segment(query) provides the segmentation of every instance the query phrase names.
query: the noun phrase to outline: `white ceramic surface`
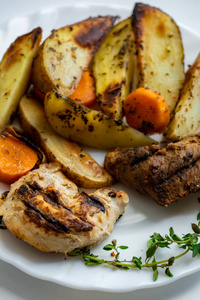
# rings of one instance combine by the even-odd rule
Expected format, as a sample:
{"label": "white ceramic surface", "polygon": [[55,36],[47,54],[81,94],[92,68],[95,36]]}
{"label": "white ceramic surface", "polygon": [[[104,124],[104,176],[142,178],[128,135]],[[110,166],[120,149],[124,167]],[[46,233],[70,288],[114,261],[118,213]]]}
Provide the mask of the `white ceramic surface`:
{"label": "white ceramic surface", "polygon": [[[156,284],[152,279],[152,272],[149,270],[136,271],[128,270],[130,271],[115,270],[104,266],[92,267],[86,267],[80,259],[76,258],[70,258],[65,261],[63,255],[49,254],[41,253],[22,241],[18,240],[8,231],[0,231],[0,258],[27,273],[35,277],[51,281],[71,288],[87,290],[97,290],[113,292],[121,292],[159,286],[168,284],[180,278],[200,270],[200,261],[197,259],[192,259],[190,254],[176,262],[171,270],[174,275],[174,278],[169,278],[161,273]],[[146,243],[150,235],[155,231],[163,234],[168,233],[169,226],[172,226],[178,234],[186,233],[191,230],[190,223],[196,221],[196,216],[200,206],[197,200],[199,194],[193,195],[174,204],[167,208],[159,207],[153,200],[143,197],[136,193],[120,185],[116,185],[115,188],[122,188],[129,193],[130,202],[123,217],[118,221],[110,238],[97,247],[93,248],[94,253],[108,258],[109,254],[101,249],[102,247],[113,239],[117,239],[118,243],[129,246],[129,250],[121,251],[121,257],[129,259],[134,255],[145,257]],[[43,5],[35,7],[33,11],[27,10],[23,14],[5,18],[0,24],[0,57],[4,52],[12,41],[19,35],[27,32],[38,26],[43,27],[43,34],[44,38],[49,34],[52,29],[84,19],[90,16],[94,16],[108,14],[119,15],[123,18],[130,16],[133,6],[129,1],[125,1],[121,4],[114,4],[111,0],[110,4],[105,1],[101,1],[101,4],[94,2],[90,2],[86,1],[76,1],[70,5],[68,1],[63,5],[50,4],[48,7]],[[184,19],[181,23],[181,29],[186,57],[185,66],[192,63],[200,49],[200,37],[185,26],[184,27]],[[160,257],[169,257],[180,252],[174,246],[171,251],[166,250],[160,251]],[[95,150],[90,150],[91,154],[102,164],[105,153]],[[6,185],[1,184],[0,188],[2,192],[7,189]],[[76,275],[81,273],[81,277]]]}

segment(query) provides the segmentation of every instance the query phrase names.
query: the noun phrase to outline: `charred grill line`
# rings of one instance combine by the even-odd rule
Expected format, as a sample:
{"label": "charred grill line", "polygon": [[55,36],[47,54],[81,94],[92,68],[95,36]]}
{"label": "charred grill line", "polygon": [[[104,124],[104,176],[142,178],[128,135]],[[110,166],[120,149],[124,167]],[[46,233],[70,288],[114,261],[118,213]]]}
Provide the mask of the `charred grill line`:
{"label": "charred grill line", "polygon": [[149,195],[160,205],[168,205],[177,200],[186,197],[190,194],[200,190],[200,135],[196,134],[175,142],[171,143],[164,147],[155,149],[148,147],[139,147],[135,149],[117,149],[106,156],[105,161],[105,169],[115,177],[126,185],[131,186],[142,194]]}
{"label": "charred grill line", "polygon": [[[58,203],[53,201],[44,193],[35,189],[36,190],[32,190],[29,186],[25,185],[21,185],[18,190],[18,194],[22,196],[21,200],[25,203],[29,210],[25,210],[27,215],[34,217],[29,219],[39,225],[39,214],[42,218],[42,220],[46,220],[46,222],[54,226],[52,230],[61,231],[68,233],[71,231],[81,232],[81,231],[85,232],[93,229],[92,225],[80,219],[71,213],[71,211]],[[40,203],[42,200],[47,203],[51,205],[56,210],[53,214],[48,207],[44,207],[44,212],[40,210]],[[46,228],[50,226],[47,223],[45,226],[43,221],[41,224]],[[55,201],[55,195],[58,196],[56,192],[52,197]],[[35,212],[35,214],[30,213],[30,209]],[[58,215],[58,209],[60,210]],[[49,193],[50,195],[50,190]]]}
{"label": "charred grill line", "polygon": [[[151,150],[151,147],[149,147],[148,151],[144,151],[144,153],[141,152],[138,156],[137,154],[137,150],[136,149],[135,154],[132,160],[131,161],[131,167],[136,167],[134,166],[142,162],[143,162],[148,159],[148,158],[153,156],[160,148],[158,145],[155,145]],[[146,150],[145,148],[144,150]]]}
{"label": "charred grill line", "polygon": [[63,233],[63,232],[67,233],[69,232],[69,228],[65,225],[66,226],[59,226],[62,225],[55,222],[51,222],[53,221],[49,219],[46,219],[44,215],[40,212],[35,209],[27,203],[25,201],[25,205],[27,206],[27,209],[24,210],[24,212],[30,219],[33,222],[40,228],[42,227],[43,228],[47,231],[51,231],[52,230],[59,233]]}
{"label": "charred grill line", "polygon": [[41,191],[42,189],[42,188],[39,184],[38,182],[34,181],[35,182],[31,183],[28,184],[29,188],[33,190],[34,192],[36,190]]}
{"label": "charred grill line", "polygon": [[42,195],[46,202],[47,202],[52,205],[57,205],[55,206],[61,207],[70,211],[70,209],[62,203],[60,203],[59,198],[60,194],[58,190],[55,189],[50,187],[45,189],[41,187],[38,183],[34,181],[33,183],[29,183],[28,185],[31,190],[39,192],[38,194]]}
{"label": "charred grill line", "polygon": [[35,195],[37,195],[41,194],[45,201],[54,206],[56,206],[55,205],[59,207],[59,206],[63,208],[67,209],[66,207],[59,202],[59,191],[55,189],[48,187],[50,188],[45,189],[40,186],[37,182],[33,182],[32,184],[29,183],[28,185],[31,190],[35,192]]}
{"label": "charred grill line", "polygon": [[176,172],[170,176],[168,176],[168,177],[164,179],[166,180],[161,179],[161,180],[156,182],[156,186],[157,184],[162,185],[164,183],[166,186],[167,184],[167,182],[175,180],[173,179],[175,178],[179,178],[181,180],[182,177],[184,173],[190,171],[190,169],[191,169],[196,166],[196,164],[200,163],[200,159],[197,159],[197,160],[193,162],[189,165],[185,167],[179,168],[181,169],[176,170]]}
{"label": "charred grill line", "polygon": [[53,189],[49,191],[48,190],[46,191],[39,186],[40,185],[35,182],[32,184],[28,184],[28,186],[24,185],[20,186],[18,192],[23,195],[27,194],[27,196],[30,195],[31,197],[32,198],[38,196],[36,195],[41,195],[45,201],[53,206],[54,206],[67,209],[63,205],[58,202],[58,199],[59,193],[57,190],[53,190]]}
{"label": "charred grill line", "polygon": [[87,193],[83,192],[80,194],[86,199],[80,204],[83,205],[86,203],[90,205],[95,207],[103,212],[107,211],[106,210],[104,204],[100,201],[98,197],[96,197],[93,195],[88,195]]}
{"label": "charred grill line", "polygon": [[[172,177],[185,170],[192,168],[200,159],[200,155],[195,155],[181,145],[180,152],[184,151],[185,155],[182,159],[184,163],[180,166],[181,165],[175,162],[176,167],[172,172],[168,169],[164,170],[164,174],[157,163],[155,166],[153,161],[150,162],[149,167],[149,175],[147,178],[150,183],[154,184],[161,184]],[[172,145],[176,143],[170,143],[163,151],[157,147],[159,146],[155,146],[155,149],[147,149],[147,147],[140,147],[136,149],[129,149],[123,153],[125,159],[125,163],[128,163],[132,169],[136,169],[138,164],[148,162],[148,159],[152,157],[155,158],[155,162],[159,156],[165,158],[168,151],[174,151],[174,146]],[[170,163],[173,164],[173,158]],[[127,154],[128,159],[126,159],[126,152]],[[176,149],[177,151],[180,149]],[[195,154],[195,150],[193,150]],[[118,158],[121,159],[121,157]]]}
{"label": "charred grill line", "polygon": [[160,184],[156,184],[154,187],[155,200],[157,199],[158,203],[162,205],[168,205],[172,202],[181,198],[186,197],[191,193],[194,193],[200,190],[200,180],[199,176],[200,170],[200,160],[198,160],[194,163],[190,163],[192,164],[187,168],[179,170],[176,175],[173,176]]}
{"label": "charred grill line", "polygon": [[[157,184],[162,185],[164,183],[166,184],[167,181],[170,181],[174,179],[172,178],[177,176],[181,178],[180,176],[185,172],[186,172],[192,168],[199,162],[200,162],[200,157],[198,158],[194,161],[192,162],[188,165],[183,166],[182,168],[178,169],[172,174],[171,174],[168,176],[164,178],[165,177],[160,176],[158,180],[155,182],[156,181],[152,181],[157,185]],[[150,180],[149,182],[151,182]]]}
{"label": "charred grill line", "polygon": [[[149,169],[149,174],[148,178],[151,178],[150,182],[155,185],[162,184],[173,177],[180,176],[177,174],[182,174],[195,166],[200,160],[200,148],[199,135],[194,136],[186,138],[183,141],[169,144],[162,150],[155,153],[155,162],[158,156],[163,157],[164,161],[160,160],[167,168],[162,169],[157,163],[155,167],[151,160],[151,163]],[[168,159],[168,156],[171,157],[170,161],[164,159]],[[180,156],[179,154],[180,151]],[[172,157],[171,155],[172,152]]]}
{"label": "charred grill line", "polygon": [[[33,206],[32,207],[31,203],[24,200],[24,202],[27,207],[27,208],[25,211],[26,215],[28,215],[29,216],[31,221],[37,224],[38,226],[43,227],[48,230],[53,230],[58,232],[62,232],[69,233],[69,227],[65,224],[63,224],[60,222],[55,218],[47,218],[42,212],[38,210]],[[34,197],[41,194],[38,192],[40,191],[34,191],[34,194],[31,196]],[[43,199],[49,203],[53,203],[50,201],[49,202],[47,197],[46,197]]]}

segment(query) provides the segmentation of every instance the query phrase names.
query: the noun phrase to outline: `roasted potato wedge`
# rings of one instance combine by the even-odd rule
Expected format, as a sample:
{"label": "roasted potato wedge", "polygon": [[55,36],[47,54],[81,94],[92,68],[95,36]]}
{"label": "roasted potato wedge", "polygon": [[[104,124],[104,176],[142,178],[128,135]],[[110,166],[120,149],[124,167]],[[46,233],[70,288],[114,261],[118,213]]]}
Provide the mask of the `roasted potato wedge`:
{"label": "roasted potato wedge", "polygon": [[184,54],[181,36],[178,26],[172,19],[172,18],[160,10],[151,6],[138,3],[135,6],[132,16],[133,31],[135,36],[134,75],[133,83],[134,89],[141,87],[149,88],[162,94],[166,100],[171,113],[173,112],[179,97],[180,90],[182,89],[184,80]]}
{"label": "roasted potato wedge", "polygon": [[22,127],[27,135],[43,150],[46,155],[49,162],[57,162],[61,164],[63,173],[71,180],[77,184],[78,186],[90,189],[111,186],[114,182],[113,178],[86,152],[80,147],[76,143],[68,141],[53,131],[44,114],[43,106],[31,95],[26,95],[20,100],[19,110],[19,114]]}
{"label": "roasted potato wedge", "polygon": [[133,147],[152,144],[155,141],[136,130],[129,127],[120,121],[110,118],[102,113],[77,103],[69,98],[63,97],[54,90],[46,95],[44,103],[45,113],[49,122],[55,131],[64,137],[79,143],[98,148],[105,149],[109,149],[117,147]]}
{"label": "roasted potato wedge", "polygon": [[0,63],[0,107],[1,105],[0,114],[0,130],[4,129],[6,125],[10,124],[14,116],[19,102],[21,98],[26,91],[28,87],[30,80],[31,71],[33,59],[39,46],[41,39],[42,31],[40,27],[38,27],[31,32],[27,34],[21,36],[16,39],[11,45],[5,53],[1,62]]}
{"label": "roasted potato wedge", "polygon": [[53,30],[50,36],[44,41],[39,50],[33,65],[33,75],[32,79],[33,83],[41,92],[45,94],[53,89],[57,90],[60,93],[65,96],[71,95],[74,91],[81,77],[84,70],[88,68],[95,51],[104,37],[112,27],[116,18],[116,17],[111,16],[90,18],[81,22],[63,27],[57,30]]}
{"label": "roasted potato wedge", "polygon": [[196,132],[200,126],[200,113],[199,115],[200,109],[200,52],[194,63],[190,67],[187,72],[183,89],[181,92],[180,99],[176,107],[174,115],[169,125],[165,134],[168,139],[175,140],[181,139]]}
{"label": "roasted potato wedge", "polygon": [[131,22],[131,18],[128,18],[115,25],[109,33],[105,38],[96,52],[94,56],[92,65],[93,73],[96,83],[96,88],[97,100],[100,104],[101,110],[109,117],[118,119],[122,119],[123,115],[123,111],[122,107],[125,99],[131,91],[131,86],[133,74],[133,42],[134,42]]}

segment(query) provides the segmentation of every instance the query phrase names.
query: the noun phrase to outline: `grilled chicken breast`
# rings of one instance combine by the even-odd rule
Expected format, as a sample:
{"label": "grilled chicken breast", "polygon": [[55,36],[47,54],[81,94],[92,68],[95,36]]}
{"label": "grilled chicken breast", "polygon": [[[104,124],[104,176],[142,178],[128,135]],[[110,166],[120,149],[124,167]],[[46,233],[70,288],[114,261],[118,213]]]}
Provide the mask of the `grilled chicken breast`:
{"label": "grilled chicken breast", "polygon": [[69,253],[75,249],[94,245],[100,242],[110,234],[116,221],[124,212],[125,207],[128,202],[128,197],[126,193],[122,191],[116,191],[106,188],[98,190],[91,194],[83,192],[79,193],[76,185],[65,177],[60,170],[60,165],[55,163],[49,164],[42,164],[39,169],[33,170],[13,184],[4,202],[0,208],[0,214],[3,215],[3,220],[8,229],[17,237],[29,243],[44,252],[52,252]]}
{"label": "grilled chicken breast", "polygon": [[157,145],[125,149],[118,149],[106,155],[105,162],[105,169],[114,177],[125,184],[135,189],[141,193],[152,197],[159,205],[166,206],[179,199],[186,197],[190,194],[200,190],[200,132],[198,134],[186,137],[180,141],[170,143],[165,147],[161,147]]}

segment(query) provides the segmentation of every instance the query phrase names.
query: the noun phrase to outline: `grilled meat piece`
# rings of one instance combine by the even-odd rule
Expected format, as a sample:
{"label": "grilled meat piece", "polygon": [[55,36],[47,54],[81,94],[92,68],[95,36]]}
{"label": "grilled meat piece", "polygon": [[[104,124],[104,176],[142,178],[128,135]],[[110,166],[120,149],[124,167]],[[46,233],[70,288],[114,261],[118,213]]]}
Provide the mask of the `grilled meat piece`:
{"label": "grilled meat piece", "polygon": [[110,234],[116,221],[124,212],[125,207],[128,202],[128,197],[126,193],[122,191],[115,191],[111,189],[100,189],[91,194],[83,192],[79,193],[76,185],[66,178],[60,170],[60,165],[54,163],[41,165],[39,169],[30,172],[13,184],[4,202],[0,208],[0,214],[3,215],[3,220],[8,229],[17,237],[24,240],[44,252],[55,252],[68,253],[77,248],[82,248],[88,246],[92,246],[100,242]]}
{"label": "grilled meat piece", "polygon": [[108,153],[105,159],[105,169],[114,177],[118,180],[144,194],[151,196],[159,205],[166,206],[177,200],[187,196],[191,193],[200,190],[200,133],[195,135],[187,137],[180,141],[168,144],[166,147],[162,148],[158,145],[126,149],[116,149],[115,151]]}

